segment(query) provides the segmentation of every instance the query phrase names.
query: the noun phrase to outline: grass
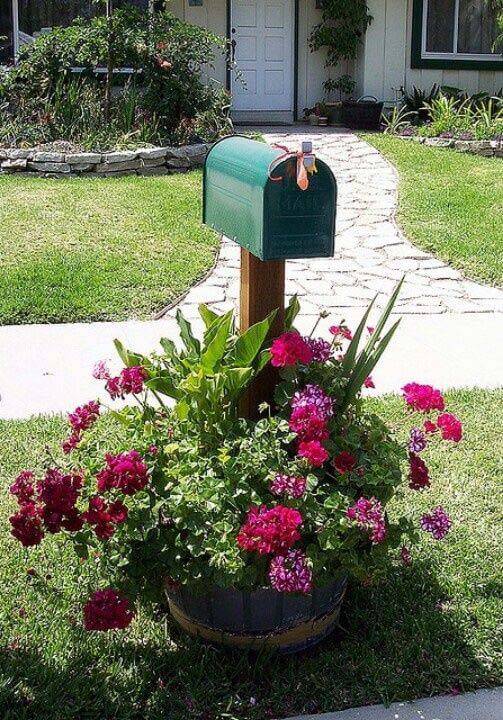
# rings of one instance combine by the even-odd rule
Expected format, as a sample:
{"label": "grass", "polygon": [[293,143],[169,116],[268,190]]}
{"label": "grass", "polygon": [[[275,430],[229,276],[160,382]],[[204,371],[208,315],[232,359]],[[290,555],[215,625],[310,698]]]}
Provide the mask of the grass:
{"label": "grass", "polygon": [[218,242],[216,235],[201,226],[201,172],[170,176],[56,180],[0,176],[0,324],[63,322],[149,318],[199,279],[212,264]]}
{"label": "grass", "polygon": [[503,280],[503,169],[501,159],[462,154],[451,150],[428,147],[386,135],[371,134],[363,137],[394,164],[400,176],[398,221],[408,238],[417,245],[451,264],[469,277],[493,284],[501,284]]}
{"label": "grass", "polygon": [[[429,493],[407,493],[407,505],[417,516],[424,510],[442,502],[454,518],[454,527],[448,538],[439,544],[424,533],[410,569],[391,561],[387,579],[382,585],[351,589],[344,606],[341,630],[310,651],[293,657],[256,656],[205,646],[187,637],[160,613],[155,617],[145,610],[125,635],[85,635],[80,626],[79,596],[84,590],[74,585],[75,559],[54,540],[26,555],[8,535],[7,517],[13,506],[6,490],[12,476],[22,468],[37,465],[44,445],[55,443],[63,434],[63,422],[59,417],[0,422],[0,588],[0,717],[4,720],[97,720],[226,719],[252,720],[326,711],[353,706],[502,684],[501,618],[502,614],[502,448],[503,391],[455,391],[448,396],[449,408],[464,420],[466,438],[460,444],[427,451],[434,482]],[[404,410],[398,397],[371,401],[395,428],[404,426]],[[38,568],[36,578],[25,573],[29,566]]]}

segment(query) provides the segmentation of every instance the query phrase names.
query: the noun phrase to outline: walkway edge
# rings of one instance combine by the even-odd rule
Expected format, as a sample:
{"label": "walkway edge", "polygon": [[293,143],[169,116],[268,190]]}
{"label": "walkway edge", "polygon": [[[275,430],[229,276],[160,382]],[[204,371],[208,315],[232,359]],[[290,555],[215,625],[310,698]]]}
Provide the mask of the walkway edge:
{"label": "walkway edge", "polygon": [[484,689],[456,696],[452,695],[447,695],[421,699],[410,702],[402,702],[394,703],[388,707],[378,705],[349,709],[338,712],[296,717],[287,720],[501,720],[503,716],[503,686],[491,689]]}

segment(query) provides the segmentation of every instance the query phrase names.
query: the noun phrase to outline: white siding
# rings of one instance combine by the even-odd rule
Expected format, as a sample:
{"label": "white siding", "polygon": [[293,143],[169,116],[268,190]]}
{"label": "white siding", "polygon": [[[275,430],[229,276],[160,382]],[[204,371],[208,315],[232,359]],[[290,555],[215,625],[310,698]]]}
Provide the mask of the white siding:
{"label": "white siding", "polygon": [[369,10],[374,19],[366,35],[365,42],[359,57],[356,72],[359,93],[374,95],[389,102],[394,100],[395,94],[393,89],[403,86],[409,89],[414,85],[428,90],[434,83],[458,87],[474,92],[481,90],[495,92],[503,86],[503,71],[451,70],[411,69],[412,0],[368,0]]}

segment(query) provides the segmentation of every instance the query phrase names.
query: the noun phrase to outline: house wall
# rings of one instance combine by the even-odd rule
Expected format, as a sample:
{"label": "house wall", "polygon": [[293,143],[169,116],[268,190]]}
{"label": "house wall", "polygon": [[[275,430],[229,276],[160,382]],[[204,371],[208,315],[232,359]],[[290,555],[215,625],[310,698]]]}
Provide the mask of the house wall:
{"label": "house wall", "polygon": [[[316,9],[316,0],[299,0],[298,47],[298,97],[297,110],[300,118],[304,108],[313,106],[316,102],[323,99],[323,82],[330,75],[337,77],[341,74],[348,72],[348,67],[345,62],[341,67],[333,68],[329,73],[325,67],[325,54],[320,51],[313,53],[309,50],[308,39],[312,28],[320,20],[320,11]],[[203,0],[203,5],[198,7],[190,7],[187,0],[171,0],[167,8],[178,17],[196,25],[206,27],[221,36],[225,37],[227,29],[227,11],[226,0]],[[225,86],[226,80],[226,64],[224,58],[219,58],[212,76]]]}
{"label": "house wall", "polygon": [[503,85],[503,71],[415,69],[411,69],[412,0],[368,0],[369,10],[374,19],[368,30],[357,61],[356,74],[359,94],[370,94],[387,101],[393,101],[395,97],[393,88],[398,89],[402,86],[409,89],[414,85],[428,90],[434,83],[462,88],[472,93],[479,91],[497,92]]}

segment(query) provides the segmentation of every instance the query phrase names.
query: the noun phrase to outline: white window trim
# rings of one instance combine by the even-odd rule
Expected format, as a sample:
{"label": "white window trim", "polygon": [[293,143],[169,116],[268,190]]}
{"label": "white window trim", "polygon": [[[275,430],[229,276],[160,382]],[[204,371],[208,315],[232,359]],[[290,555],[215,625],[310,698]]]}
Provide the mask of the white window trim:
{"label": "white window trim", "polygon": [[16,62],[19,52],[19,19],[18,4],[18,0],[12,0],[12,7],[13,29],[13,47],[14,59]]}
{"label": "white window trim", "polygon": [[453,43],[453,48],[452,52],[428,52],[426,49],[428,12],[429,0],[423,0],[422,27],[421,50],[421,59],[445,59],[483,61],[501,61],[503,64],[503,56],[499,53],[477,53],[460,53],[456,50],[458,41],[459,23],[459,8],[460,0],[455,0]]}

